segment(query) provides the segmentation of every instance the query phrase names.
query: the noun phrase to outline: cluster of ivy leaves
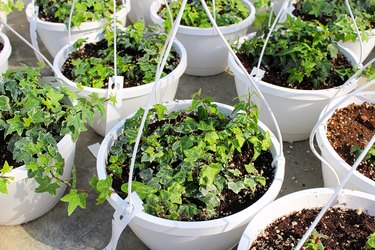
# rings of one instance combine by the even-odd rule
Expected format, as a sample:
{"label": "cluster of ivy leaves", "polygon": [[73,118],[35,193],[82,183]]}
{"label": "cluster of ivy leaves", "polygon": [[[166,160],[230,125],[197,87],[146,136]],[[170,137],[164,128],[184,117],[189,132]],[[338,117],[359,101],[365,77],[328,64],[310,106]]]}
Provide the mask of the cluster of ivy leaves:
{"label": "cluster of ivy leaves", "polygon": [[[148,115],[136,160],[134,176],[132,187],[143,201],[145,212],[164,218],[175,220],[193,220],[197,218],[210,219],[218,217],[216,209],[225,199],[223,195],[224,190],[237,194],[245,189],[252,193],[267,183],[262,171],[258,171],[254,162],[261,153],[268,150],[272,143],[268,132],[261,131],[258,126],[258,112],[256,107],[249,102],[239,102],[230,116],[222,114],[210,97],[202,98],[199,91],[193,97],[191,106],[185,110],[168,112],[166,107],[161,104],[155,105]],[[100,204],[109,195],[112,183],[123,183],[120,190],[115,190],[120,194],[127,194],[129,165],[138,130],[144,112],[141,108],[135,115],[125,121],[123,134],[114,142],[108,157],[107,170],[108,174],[107,179],[93,182],[100,194],[98,200]],[[244,165],[243,171],[233,166],[233,159],[235,152],[241,152],[245,147],[252,152],[249,162]]]}
{"label": "cluster of ivy leaves", "polygon": [[[117,30],[117,35],[116,39],[117,45],[117,74],[124,77],[124,87],[136,86],[153,82],[156,72],[161,51],[166,40],[166,35],[157,31],[155,26],[151,26],[145,27],[143,21],[139,21],[129,26],[124,30]],[[66,63],[71,64],[73,69],[70,77],[65,74],[71,80],[81,85],[97,88],[107,88],[108,78],[114,75],[114,46],[113,41],[114,37],[114,33],[112,29],[106,29],[105,38],[102,42],[104,44],[102,49],[98,50],[94,55],[91,54],[87,56],[81,53],[81,50],[85,51],[86,46],[91,46],[85,42],[84,38],[76,41],[73,51]],[[168,57],[162,76],[166,75],[175,69],[178,56],[176,52],[172,50]],[[72,67],[66,65],[67,69]]]}
{"label": "cluster of ivy leaves", "polygon": [[8,14],[9,14],[15,10],[20,11],[24,8],[24,2],[20,0],[2,0],[4,1],[0,1],[0,11],[4,12]]}
{"label": "cluster of ivy leaves", "polygon": [[[345,0],[299,0],[295,5],[296,9],[294,13],[299,13],[302,19],[319,22],[324,25],[328,25],[329,29],[333,30],[337,40],[349,41],[350,40],[354,41],[357,37],[354,25],[346,6]],[[358,27],[362,32],[362,37],[367,40],[367,35],[364,31],[375,28],[375,1],[371,0],[349,0],[349,3]]]}
{"label": "cluster of ivy leaves", "polygon": [[[226,26],[238,23],[247,18],[250,13],[250,9],[240,0],[215,0],[215,6],[216,22],[218,26]],[[189,0],[185,7],[181,22],[182,25],[194,27],[205,28],[212,27],[212,25],[200,1],[201,0]],[[169,6],[174,20],[176,18],[181,7],[181,1],[170,1]],[[169,13],[165,7],[163,7],[159,14],[163,19],[170,20]],[[213,13],[213,1],[206,1],[211,13]]]}
{"label": "cluster of ivy leaves", "polygon": [[[77,140],[80,133],[87,130],[86,121],[93,122],[95,112],[104,112],[104,101],[95,94],[91,95],[91,100],[76,97],[75,93],[61,86],[57,89],[48,84],[39,85],[40,73],[40,68],[25,67],[24,69],[7,71],[0,82],[0,130],[8,143],[8,150],[12,152],[14,161],[25,165],[29,178],[34,178],[39,185],[35,192],[47,192],[52,195],[56,195],[56,189],[64,183],[72,187],[70,193],[63,197],[63,201],[69,202],[69,214],[78,206],[85,207],[87,194],[77,190],[75,179],[71,184],[67,181],[60,179],[64,169],[64,160],[58,150],[57,143],[64,135],[70,134],[73,140]],[[12,180],[7,175],[14,168],[6,162],[0,168],[0,193],[8,193],[7,186]],[[70,103],[76,103],[73,107]]]}
{"label": "cluster of ivy leaves", "polygon": [[[341,79],[342,84],[355,72],[355,68],[346,64],[337,64],[333,62],[340,54],[336,46],[337,42],[329,29],[325,26],[303,21],[299,18],[295,19],[290,16],[288,16],[286,21],[276,29],[272,33],[266,47],[262,61],[262,67],[271,74],[276,72],[280,79],[284,79],[288,82],[288,87],[297,88],[303,88],[303,86],[310,86],[314,89],[319,89],[325,86],[328,81],[332,79]],[[262,34],[246,40],[239,45],[233,46],[237,54],[244,55],[248,58],[247,63],[256,68],[263,47],[265,43],[265,38]]]}
{"label": "cluster of ivy leaves", "polygon": [[[81,23],[88,21],[99,21],[105,18],[112,18],[113,14],[113,0],[81,0],[75,2],[74,8],[74,12],[72,18],[72,26],[79,27]],[[73,2],[73,0],[36,0],[35,2],[39,7],[39,16],[46,20],[47,17],[47,21],[68,24],[69,17]],[[121,9],[122,5],[122,1],[117,1],[117,11]]]}

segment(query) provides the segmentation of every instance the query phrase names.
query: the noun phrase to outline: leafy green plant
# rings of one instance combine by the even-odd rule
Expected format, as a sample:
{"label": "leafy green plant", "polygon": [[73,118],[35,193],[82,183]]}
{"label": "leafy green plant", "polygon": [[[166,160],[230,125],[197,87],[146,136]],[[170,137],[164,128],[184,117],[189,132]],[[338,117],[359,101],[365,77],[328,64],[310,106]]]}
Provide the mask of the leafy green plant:
{"label": "leafy green plant", "polygon": [[[272,156],[267,150],[271,146],[270,133],[261,131],[258,127],[258,109],[249,102],[241,102],[235,105],[233,113],[229,116],[220,112],[216,105],[210,97],[203,98],[199,92],[194,94],[191,106],[184,110],[168,112],[166,107],[160,104],[155,105],[148,115],[136,160],[134,177],[132,188],[143,199],[145,212],[164,218],[175,220],[206,220],[228,215],[229,212],[217,212],[226,200],[232,199],[230,203],[237,204],[233,197],[240,197],[240,200],[250,197],[262,190],[267,190],[271,180],[266,178],[263,171],[267,164],[257,162],[258,157],[268,155],[272,162]],[[135,115],[125,121],[123,134],[115,141],[107,158],[107,179],[92,182],[100,194],[97,202],[102,203],[111,192],[112,183],[120,183],[115,190],[120,196],[125,197],[127,192],[129,164],[138,130],[144,112],[141,108]]]}
{"label": "leafy green plant", "polygon": [[[79,1],[76,1],[72,18],[72,26],[79,27],[81,23],[88,21],[99,21],[105,18],[112,18],[113,14],[113,0],[83,0]],[[52,22],[63,23],[68,24],[70,13],[72,6],[73,0],[36,0],[35,2],[39,7],[39,17],[44,20]],[[122,1],[117,1],[117,12],[121,9],[122,5]]]}
{"label": "leafy green plant", "polygon": [[[266,71],[265,77],[263,79],[268,82],[285,87],[303,89],[320,89],[338,86],[342,84],[355,72],[355,68],[339,52],[336,46],[336,41],[331,32],[324,25],[317,25],[293,18],[288,16],[286,21],[273,31],[266,47],[262,61],[261,68]],[[265,41],[264,35],[257,35],[240,43],[238,42],[232,46],[245,65],[248,65],[250,72],[252,67],[256,67]],[[276,77],[271,77],[273,73]]]}
{"label": "leafy green plant", "polygon": [[319,232],[315,229],[314,229],[310,237],[304,244],[302,250],[324,250],[324,246],[322,242],[322,240],[329,238],[326,235],[318,233]]}
{"label": "leafy green plant", "polygon": [[[344,0],[299,0],[295,5],[296,9],[293,13],[305,20],[316,21],[320,22],[324,25],[328,25],[329,29],[333,31],[336,36],[336,39],[345,41],[354,40],[356,39],[357,35],[355,31],[354,25],[351,19]],[[367,34],[363,31],[374,29],[375,21],[375,2],[370,0],[350,0],[349,2],[358,27],[362,31],[362,35],[365,40],[367,39]]]}
{"label": "leafy green plant", "polygon": [[6,14],[10,14],[11,13],[15,10],[20,11],[24,8],[24,2],[19,0],[2,0],[4,1],[0,1],[0,11],[2,11],[6,13]]}
{"label": "leafy green plant", "polygon": [[[225,0],[215,0],[215,7],[216,21],[219,26],[226,26],[238,23],[245,19],[249,16],[250,12],[249,8],[240,0],[233,0],[229,1]],[[181,24],[184,25],[194,27],[204,28],[213,27],[203,8],[201,4],[200,0],[189,0],[184,9],[184,13],[182,17]],[[181,1],[170,1],[169,5],[170,7],[173,18],[175,19],[177,16],[181,6]],[[163,19],[169,20],[169,14],[166,8],[164,6],[159,14]],[[211,13],[213,13],[213,9],[214,10],[212,1],[206,1]],[[171,22],[167,22],[169,26]]]}
{"label": "leafy green plant", "polygon": [[[103,100],[96,94],[91,94],[91,102],[85,99],[77,98],[75,94],[68,89],[61,86],[57,89],[48,84],[44,85],[39,85],[40,69],[25,67],[24,69],[15,71],[8,71],[4,74],[0,84],[0,133],[7,144],[7,150],[11,153],[15,166],[11,166],[7,161],[1,163],[0,178],[0,193],[7,194],[7,186],[12,180],[7,175],[15,167],[25,165],[29,178],[33,178],[39,185],[34,192],[47,192],[52,195],[56,194],[56,189],[65,184],[71,187],[70,193],[63,197],[63,201],[69,202],[69,215],[76,206],[85,207],[87,194],[77,189],[74,172],[72,182],[61,179],[64,168],[64,160],[58,151],[57,144],[60,139],[69,133],[75,142],[80,133],[87,130],[85,125],[86,121],[93,122],[95,112],[104,112]],[[74,103],[73,107],[68,103]],[[76,204],[76,200],[81,201]]]}
{"label": "leafy green plant", "polygon": [[373,233],[372,234],[368,236],[366,243],[366,249],[370,250],[371,249],[375,249],[375,232]]}
{"label": "leafy green plant", "polygon": [[[124,87],[130,87],[153,82],[161,50],[166,40],[166,35],[163,33],[156,33],[156,26],[145,27],[143,22],[140,21],[128,26],[126,30],[118,30],[117,35],[117,74],[124,76]],[[69,79],[79,84],[96,88],[107,88],[108,78],[114,75],[114,57],[113,30],[107,29],[105,34],[105,38],[97,43],[85,43],[85,40],[81,39],[74,44],[74,50],[69,58],[63,66],[62,73]],[[179,61],[178,56],[174,51],[169,56],[163,75],[164,76],[174,70]]]}
{"label": "leafy green plant", "polygon": [[[365,140],[366,141],[361,141],[360,144],[356,145],[353,145],[350,149],[350,153],[354,155],[356,160],[363,151],[368,142]],[[372,145],[372,146],[365,156],[362,161],[368,161],[369,165],[375,166],[375,145]]]}

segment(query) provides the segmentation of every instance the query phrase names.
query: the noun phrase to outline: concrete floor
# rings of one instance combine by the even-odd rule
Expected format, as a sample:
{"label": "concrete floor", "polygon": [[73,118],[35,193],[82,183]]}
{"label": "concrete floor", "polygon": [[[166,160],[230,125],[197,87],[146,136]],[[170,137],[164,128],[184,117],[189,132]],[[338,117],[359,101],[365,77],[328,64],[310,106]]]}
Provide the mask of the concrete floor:
{"label": "concrete floor", "polygon": [[[0,226],[0,249],[12,250],[17,249],[103,249],[109,241],[111,236],[111,219],[114,211],[109,203],[99,206],[95,206],[95,196],[90,194],[86,210],[79,209],[72,215],[68,217],[66,203],[61,202],[47,214],[36,220],[20,226]],[[320,163],[311,152],[307,141],[291,143],[284,143],[284,151],[286,159],[286,172],[284,184],[280,196],[299,190],[323,186]],[[181,79],[176,99],[189,99],[191,94],[202,88],[204,94],[213,97],[216,101],[228,104],[234,104],[233,99],[236,95],[233,76],[228,72],[210,77],[195,77],[184,75]],[[96,160],[86,147],[104,139],[90,129],[79,138],[75,161],[78,172],[78,178],[82,181],[78,184],[83,188],[88,187],[88,181],[92,175],[96,173]],[[19,68],[20,64],[35,65],[36,61],[33,52],[11,33],[7,31],[12,44],[13,50],[10,60],[10,68]],[[127,227],[123,233],[118,244],[118,249],[148,249]],[[29,40],[28,24],[23,13],[16,13],[8,16],[8,23]],[[43,52],[47,54],[40,43]]]}

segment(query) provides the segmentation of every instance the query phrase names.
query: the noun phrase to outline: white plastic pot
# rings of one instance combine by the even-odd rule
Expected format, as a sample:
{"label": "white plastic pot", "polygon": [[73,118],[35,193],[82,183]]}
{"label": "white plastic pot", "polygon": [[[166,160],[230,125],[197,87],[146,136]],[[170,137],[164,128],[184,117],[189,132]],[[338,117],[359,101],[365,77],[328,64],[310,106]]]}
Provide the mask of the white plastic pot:
{"label": "white plastic pot", "polygon": [[[69,39],[69,35],[67,26],[63,23],[57,23],[44,21],[38,18],[38,8],[31,3],[29,3],[26,8],[25,11],[27,19],[30,24],[30,35],[32,39],[32,42],[35,47],[38,47],[36,38],[37,40],[35,29],[41,40],[51,56],[54,58],[60,49],[71,42],[77,40],[77,39],[87,37],[91,34],[102,30],[103,24],[105,23],[105,19],[98,21],[94,21],[86,22],[82,23],[79,27],[73,27],[71,30],[71,41]],[[117,14],[118,20],[124,24],[125,27],[126,21],[126,16],[130,9],[130,4],[126,2],[126,7],[122,8]]]}
{"label": "white plastic pot", "polygon": [[131,6],[130,12],[128,13],[128,17],[131,22],[134,23],[140,20],[143,20],[146,25],[149,25],[153,23],[150,16],[150,8],[151,4],[156,0],[130,0]]}
{"label": "white plastic pot", "polygon": [[[11,183],[7,185],[8,189],[8,194],[0,194],[0,225],[16,225],[25,223],[36,219],[45,214],[49,211],[57,204],[64,193],[66,186],[64,185],[60,188],[56,190],[56,196],[53,196],[48,193],[38,193],[34,192],[35,188],[39,186],[34,179],[28,178],[27,171],[23,165],[21,167],[13,169],[10,174],[6,174],[6,176],[14,177],[14,179]],[[72,168],[74,163],[75,151],[76,144],[71,139],[70,135],[65,135],[57,145],[60,153],[64,159],[65,164],[62,179],[67,180],[71,177]]]}
{"label": "white plastic pot", "polygon": [[[177,39],[183,44],[186,49],[188,58],[188,64],[186,74],[198,76],[206,76],[218,74],[226,70],[228,64],[227,59],[228,50],[220,37],[214,28],[199,28],[180,25],[177,34]],[[227,41],[234,41],[239,37],[245,35],[249,26],[255,21],[255,9],[252,3],[247,0],[241,0],[247,5],[250,10],[249,16],[244,20],[237,24],[219,27]],[[156,1],[152,3],[150,11],[152,21],[157,24],[162,25],[164,20],[159,16],[158,17],[157,12],[160,8],[162,2]]]}
{"label": "white plastic pot", "polygon": [[[177,249],[181,250],[186,249],[202,249],[207,250],[230,249],[236,245],[246,225],[254,215],[266,205],[275,199],[279,192],[283,182],[285,162],[278,160],[276,168],[275,178],[268,190],[259,200],[249,207],[237,213],[223,218],[206,221],[192,222],[188,222],[174,221],[157,217],[143,212],[137,215],[129,224],[134,233],[151,249]],[[101,144],[97,160],[97,170],[99,179],[106,179],[106,165],[108,153],[111,147],[118,137],[123,131],[123,126],[125,119],[116,125],[106,136]],[[166,103],[168,110],[174,111],[188,108],[191,104],[191,100]],[[115,192],[108,200],[111,205],[116,209],[120,209],[124,201]],[[280,154],[280,146],[275,136],[271,133],[272,146],[271,151],[274,157]],[[217,103],[219,110],[224,113],[229,114],[233,111],[233,107],[223,104]],[[269,129],[260,122],[259,126],[261,130],[265,131]]]}
{"label": "white plastic pot", "polygon": [[[117,119],[108,119],[112,122],[107,122],[106,115],[110,116],[114,115],[106,113],[99,123],[95,121],[92,127],[97,133],[103,136],[120,120],[142,107],[146,105],[155,82],[150,83],[134,87],[120,89],[118,94],[122,100],[122,104],[120,110],[120,117]],[[152,96],[152,104],[159,102],[165,102],[173,100],[175,96],[180,78],[186,69],[187,61],[186,51],[180,42],[174,41],[173,49],[179,54],[180,62],[178,66],[170,73],[166,77],[161,78],[155,96]],[[91,93],[96,93],[101,97],[107,98],[108,90],[89,87],[83,87],[82,90],[78,88],[76,84],[68,79],[62,74],[61,69],[62,66],[69,56],[69,55],[73,50],[73,45],[71,44],[64,47],[59,51],[54,60],[54,68],[56,73],[55,77],[63,84],[76,92],[78,96],[87,98]],[[97,32],[98,36],[91,37],[88,41],[89,42],[99,41],[101,38]]]}
{"label": "white plastic pot", "polygon": [[4,44],[3,45],[3,48],[1,52],[0,53],[0,75],[4,73],[8,68],[8,60],[11,54],[12,48],[9,40],[7,36],[2,32],[0,32],[0,43]]}
{"label": "white plastic pot", "polygon": [[[360,63],[364,63],[363,62],[369,55],[375,46],[375,30],[366,30],[367,36],[368,34],[368,39],[367,41],[363,41],[362,46],[362,59]],[[358,37],[353,43],[353,41],[349,41],[344,43],[340,43],[341,45],[342,46],[352,51],[353,53],[358,59],[359,61],[360,49],[360,42]]]}
{"label": "white plastic pot", "polygon": [[[351,166],[344,161],[336,152],[331,145],[326,135],[327,129],[326,124],[328,120],[333,116],[333,111],[319,126],[317,132],[316,137],[322,156],[333,168],[328,167],[326,164],[322,164],[322,171],[324,183],[324,187],[334,187],[339,185],[339,181],[337,177],[341,180],[347,175],[351,168]],[[375,181],[374,181],[358,172],[359,171],[355,171],[349,180],[345,187],[345,188],[349,188],[370,193],[375,195]],[[351,97],[338,107],[343,108],[347,106],[352,103],[358,104],[362,104],[364,102],[375,103],[375,91],[370,91],[366,92],[363,92],[355,97]],[[343,96],[337,99],[336,99],[330,104],[329,104],[325,110],[329,110],[337,103],[345,98],[345,96]]]}
{"label": "white plastic pot", "polygon": [[[324,188],[318,188],[314,189],[309,189],[289,194],[278,199],[268,205],[259,212],[251,221],[246,228],[242,236],[237,249],[240,250],[248,250],[258,235],[260,235],[265,228],[280,217],[287,216],[292,213],[304,209],[311,209],[324,206],[334,192],[334,189]],[[339,195],[336,202],[332,205],[335,207],[342,207],[350,209],[360,209],[367,212],[370,215],[375,216],[375,196],[362,192],[347,190],[343,190]]]}
{"label": "white plastic pot", "polygon": [[[340,87],[320,90],[300,90],[287,88],[278,86],[262,81],[258,86],[272,110],[280,128],[283,141],[300,141],[308,138],[314,125],[317,121],[320,113],[339,89],[340,91],[338,96],[343,95],[351,91],[356,87],[358,80],[353,81]],[[228,63],[229,67],[234,74],[237,93],[241,101],[246,96],[253,93],[253,88],[244,73],[235,61],[232,55],[229,53]],[[252,94],[253,101],[258,104],[260,115],[260,120],[264,123],[274,132],[275,128],[269,113],[264,111],[264,103],[261,103],[256,94]],[[353,65],[357,65],[356,61],[351,52],[344,48],[338,48],[348,59]],[[247,37],[243,39],[249,39],[256,34],[252,33]]]}

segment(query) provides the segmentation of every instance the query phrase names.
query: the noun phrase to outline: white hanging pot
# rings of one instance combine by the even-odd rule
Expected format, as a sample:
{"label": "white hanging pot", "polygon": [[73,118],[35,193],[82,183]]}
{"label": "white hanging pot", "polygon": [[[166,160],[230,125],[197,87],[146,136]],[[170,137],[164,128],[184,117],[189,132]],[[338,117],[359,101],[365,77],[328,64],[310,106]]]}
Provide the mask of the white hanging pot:
{"label": "white hanging pot", "polygon": [[[129,88],[121,88],[118,93],[122,99],[122,104],[120,110],[120,115],[118,119],[110,119],[110,123],[104,118],[107,116],[114,116],[114,114],[105,114],[103,119],[101,119],[99,123],[97,118],[92,125],[92,128],[99,134],[103,136],[120,120],[139,109],[141,107],[145,106],[155,83],[153,82]],[[173,48],[178,54],[180,58],[180,63],[171,73],[160,79],[159,85],[154,96],[152,98],[152,104],[170,101],[174,99],[177,90],[180,77],[181,77],[186,69],[187,63],[187,57],[186,52],[182,44],[178,41],[174,41]],[[76,83],[68,79],[62,74],[61,69],[62,66],[69,56],[69,55],[73,50],[73,45],[71,44],[65,46],[59,51],[54,60],[54,65],[55,77],[63,84],[75,92],[77,92],[77,96],[86,98],[93,93],[97,93],[101,97],[107,98],[108,90],[89,87],[84,86],[83,89],[78,88]],[[98,32],[90,38],[87,42],[96,42],[102,39],[99,34],[102,32]]]}
{"label": "white hanging pot", "polygon": [[[254,217],[248,225],[242,236],[237,249],[240,250],[248,250],[258,235],[260,235],[265,228],[280,217],[287,216],[292,213],[304,209],[311,209],[324,206],[325,204],[334,193],[334,189],[322,188],[318,188],[314,189],[309,189],[289,194],[278,199],[268,205]],[[338,195],[337,201],[332,205],[335,207],[342,207],[350,209],[360,209],[361,211],[365,211],[370,215],[375,216],[375,196],[365,193],[356,191],[344,190]]]}
{"label": "white hanging pot", "polygon": [[[339,185],[339,181],[337,177],[341,180],[343,180],[352,167],[348,164],[339,156],[331,145],[326,135],[327,129],[326,123],[332,116],[334,112],[332,112],[327,118],[322,121],[318,128],[316,136],[319,148],[320,148],[322,157],[333,167],[331,168],[326,165],[327,164],[322,164],[322,171],[324,183],[324,187],[333,187]],[[359,171],[355,171],[349,180],[345,187],[348,188],[366,192],[375,195],[375,181],[374,181],[358,172]],[[338,108],[343,108],[347,106],[352,103],[358,104],[362,104],[364,102],[375,103],[375,91],[370,91],[364,92],[350,98],[343,103]],[[335,99],[332,103],[327,106],[325,110],[331,109],[334,105],[343,100],[346,96],[342,96],[342,97]],[[324,112],[323,110],[322,116]]]}
{"label": "white hanging pot", "polygon": [[[30,36],[31,36],[33,45],[38,48],[36,34],[35,29],[40,38],[50,55],[54,58],[60,49],[66,45],[70,43],[68,29],[65,23],[59,23],[44,21],[38,18],[38,8],[31,3],[29,3],[26,8],[25,11],[27,19],[30,24]],[[88,37],[91,34],[102,30],[103,25],[106,21],[103,19],[100,21],[94,21],[86,22],[82,23],[79,27],[73,27],[71,30],[71,41],[74,41],[80,38]],[[127,14],[130,9],[130,4],[126,2],[126,7],[123,7],[117,14],[118,20],[122,22],[125,27]]]}
{"label": "white hanging pot", "polygon": [[[209,28],[199,28],[180,25],[177,34],[177,39],[183,44],[186,49],[188,58],[188,64],[186,74],[198,76],[206,76],[218,74],[225,71],[228,65],[227,58],[228,50],[221,38],[213,27]],[[227,26],[220,27],[220,29],[227,41],[235,41],[237,38],[246,34],[249,27],[255,20],[255,9],[252,3],[246,0],[242,0],[245,5],[250,9],[250,13],[248,17],[239,23]],[[152,3],[150,11],[152,20],[153,22],[162,26],[164,21],[161,17],[157,15],[157,12],[160,8],[162,2],[156,1]]]}
{"label": "white hanging pot", "polygon": [[[368,36],[368,40],[364,41],[362,41],[362,59],[360,63],[363,63],[370,54],[373,49],[375,46],[375,30],[367,30],[364,32],[366,32]],[[358,37],[355,41],[340,42],[341,46],[348,49],[352,51],[354,55],[358,58],[360,57],[360,41]]]}
{"label": "white hanging pot", "polygon": [[[48,193],[39,193],[33,192],[38,185],[34,179],[29,179],[24,165],[13,170],[8,174],[5,175],[14,178],[14,179],[11,183],[7,185],[8,190],[8,194],[0,194],[0,225],[16,225],[25,223],[36,219],[45,214],[49,211],[57,204],[64,193],[67,185],[63,185],[55,191],[57,195],[53,196]],[[71,177],[72,169],[74,162],[76,144],[72,140],[70,135],[65,135],[59,142],[57,145],[60,153],[64,160],[64,172],[61,178],[66,181]]]}
{"label": "white hanging pot", "polygon": [[8,60],[11,54],[12,48],[9,40],[7,36],[2,32],[0,32],[0,43],[4,44],[3,45],[3,48],[1,52],[0,53],[0,75],[5,72],[8,68]]}
{"label": "white hanging pot", "polygon": [[[301,90],[282,87],[262,81],[259,84],[259,88],[273,112],[280,128],[283,141],[300,141],[308,138],[314,125],[318,119],[320,113],[339,89],[340,90],[337,96],[343,95],[353,90],[357,86],[358,78],[340,87],[320,90]],[[250,87],[250,94],[254,92],[250,83],[244,73],[235,61],[232,55],[229,52],[228,64],[235,77],[235,83],[238,96],[240,96],[240,100],[244,100],[244,96],[248,96]],[[269,113],[263,111],[264,104],[260,102],[255,93],[252,101],[258,104],[259,112],[259,119],[269,127],[272,131],[276,131]],[[348,49],[339,47],[340,52],[348,58],[353,65],[357,65],[356,60]],[[243,39],[250,39],[256,34],[252,32],[249,36],[243,37]]]}
{"label": "white hanging pot", "polygon": [[[277,161],[275,176],[274,180],[266,193],[254,204],[239,212],[223,218],[205,221],[192,222],[180,221],[175,221],[157,217],[143,212],[138,213],[129,225],[138,238],[151,249],[177,249],[181,250],[186,249],[202,249],[207,250],[230,249],[237,244],[246,225],[254,215],[266,205],[275,199],[281,188],[284,176],[285,161]],[[97,170],[99,179],[106,179],[106,166],[108,153],[116,140],[123,132],[123,126],[125,119],[117,124],[106,136],[101,144],[97,160]],[[164,104],[168,110],[173,111],[185,109],[191,105],[191,100],[183,100]],[[116,209],[121,208],[124,201],[118,194],[114,193],[107,199],[111,205]],[[275,136],[271,133],[272,146],[270,150],[274,158],[280,154],[280,146]],[[216,103],[220,112],[230,115],[234,108],[224,104]],[[270,131],[264,124],[259,123],[260,130]]]}
{"label": "white hanging pot", "polygon": [[140,20],[143,20],[146,25],[150,25],[153,23],[150,17],[150,8],[151,4],[156,0],[130,0],[131,8],[129,14],[128,12],[128,17],[131,22],[134,23]]}

